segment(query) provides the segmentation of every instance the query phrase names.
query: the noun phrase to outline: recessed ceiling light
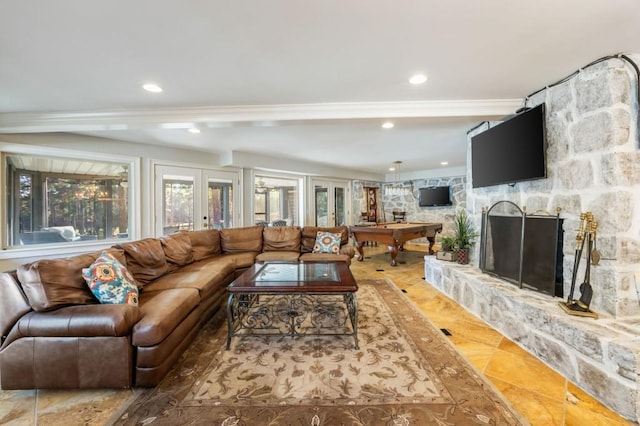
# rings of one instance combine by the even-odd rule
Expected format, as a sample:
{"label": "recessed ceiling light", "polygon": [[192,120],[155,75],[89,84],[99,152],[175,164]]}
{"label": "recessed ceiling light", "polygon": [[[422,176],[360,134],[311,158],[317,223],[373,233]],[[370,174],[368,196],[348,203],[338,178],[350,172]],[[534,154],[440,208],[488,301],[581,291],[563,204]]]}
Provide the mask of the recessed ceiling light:
{"label": "recessed ceiling light", "polygon": [[382,124],[382,128],[386,129],[390,129],[394,127],[394,123],[390,122],[385,122]]}
{"label": "recessed ceiling light", "polygon": [[447,161],[443,161],[439,164],[443,166],[449,165],[448,164],[448,162]]}
{"label": "recessed ceiling light", "polygon": [[426,82],[428,78],[425,74],[414,74],[409,80],[410,84],[417,85],[422,84]]}
{"label": "recessed ceiling light", "polygon": [[155,93],[159,93],[163,91],[163,89],[159,86],[156,84],[152,83],[148,83],[143,85],[143,89],[147,91]]}
{"label": "recessed ceiling light", "polygon": [[200,129],[196,128],[190,128],[187,130],[191,133],[196,134],[201,133]]}

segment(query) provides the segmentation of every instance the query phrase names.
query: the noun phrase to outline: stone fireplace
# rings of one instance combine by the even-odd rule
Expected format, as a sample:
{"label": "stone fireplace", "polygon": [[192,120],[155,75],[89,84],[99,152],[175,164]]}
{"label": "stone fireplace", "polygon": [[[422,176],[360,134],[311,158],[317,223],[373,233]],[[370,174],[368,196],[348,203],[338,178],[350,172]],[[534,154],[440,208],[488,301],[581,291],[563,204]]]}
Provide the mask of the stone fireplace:
{"label": "stone fireplace", "polygon": [[580,213],[591,211],[599,225],[597,241],[601,256],[600,265],[591,268],[591,282],[594,292],[591,308],[599,315],[599,319],[575,317],[564,312],[557,304],[564,299],[516,287],[510,282],[482,272],[479,267],[481,258],[480,243],[471,249],[471,265],[459,265],[425,256],[425,280],[434,286],[624,417],[636,421],[640,418],[640,158],[638,130],[638,70],[625,58],[609,58],[595,63],[557,84],[552,84],[526,98],[526,107],[546,103],[547,179],[483,188],[471,188],[470,140],[472,136],[485,130],[486,124],[469,131],[466,185],[466,209],[478,229],[482,229],[482,211],[498,201],[509,201],[531,212],[555,212],[559,207],[563,219],[562,270],[562,292],[565,297],[570,291]]}

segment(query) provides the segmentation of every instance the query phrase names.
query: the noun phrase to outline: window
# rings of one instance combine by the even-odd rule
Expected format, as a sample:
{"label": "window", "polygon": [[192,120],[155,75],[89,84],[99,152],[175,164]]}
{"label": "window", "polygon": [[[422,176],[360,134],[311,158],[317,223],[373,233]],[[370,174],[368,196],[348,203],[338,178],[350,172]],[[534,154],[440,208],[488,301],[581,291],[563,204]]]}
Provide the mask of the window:
{"label": "window", "polygon": [[233,227],[233,185],[231,181],[223,181],[219,179],[209,178],[208,187],[208,214],[210,226],[216,229],[220,229]]}
{"label": "window", "polygon": [[7,218],[3,238],[3,246],[11,249],[39,245],[65,245],[88,241],[128,239],[132,230],[132,208],[130,204],[133,161],[115,159],[111,161],[77,158],[83,155],[55,157],[28,153],[17,153],[3,152],[2,159],[5,180],[4,189],[6,195],[2,213]]}
{"label": "window", "polygon": [[220,229],[233,227],[234,221],[234,194],[240,181],[238,171],[227,171],[178,166],[156,163],[154,167],[155,185],[156,236],[166,235],[183,230],[197,230],[209,228]]}
{"label": "window", "polygon": [[194,180],[187,177],[179,177],[181,176],[169,177],[165,176],[163,180],[163,203],[165,210],[163,228],[163,235],[168,235],[174,232],[181,231],[190,231],[194,230]]}
{"label": "window", "polygon": [[290,226],[293,225],[299,225],[299,193],[298,188],[300,185],[299,179],[291,179],[276,177],[260,176],[256,176],[254,183],[254,220],[256,224],[262,223],[266,225],[281,224],[285,223]]}
{"label": "window", "polygon": [[347,182],[319,179],[313,178],[312,182],[314,193],[314,204],[315,226],[337,226],[346,225],[349,216],[348,205],[349,194]]}

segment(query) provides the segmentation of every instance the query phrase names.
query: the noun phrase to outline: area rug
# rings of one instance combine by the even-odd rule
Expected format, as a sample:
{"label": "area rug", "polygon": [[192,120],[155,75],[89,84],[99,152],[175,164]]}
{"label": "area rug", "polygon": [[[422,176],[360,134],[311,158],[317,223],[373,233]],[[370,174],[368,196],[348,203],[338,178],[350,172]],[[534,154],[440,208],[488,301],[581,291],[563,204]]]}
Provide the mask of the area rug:
{"label": "area rug", "polygon": [[122,425],[192,425],[201,424],[231,426],[286,425],[330,426],[337,425],[514,425],[527,424],[482,375],[467,362],[440,331],[388,279],[361,280],[357,294],[359,349],[355,350],[352,336],[267,336],[233,337],[230,350],[226,350],[226,325],[224,313],[220,312],[205,326],[189,349],[158,387],[141,393],[113,424]]}

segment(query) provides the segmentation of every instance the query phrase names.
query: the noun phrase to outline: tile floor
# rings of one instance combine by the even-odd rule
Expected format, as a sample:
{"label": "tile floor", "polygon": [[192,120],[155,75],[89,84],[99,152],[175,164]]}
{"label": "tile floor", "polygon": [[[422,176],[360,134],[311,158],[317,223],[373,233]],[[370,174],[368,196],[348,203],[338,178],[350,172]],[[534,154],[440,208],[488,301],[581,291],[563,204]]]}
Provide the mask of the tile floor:
{"label": "tile floor", "polygon": [[410,246],[398,255],[399,266],[395,267],[390,266],[386,247],[364,247],[365,258],[363,262],[353,261],[351,268],[356,278],[375,277],[389,278],[400,288],[406,291],[407,295],[438,328],[445,329],[451,333],[450,339],[475,367],[485,375],[494,385],[533,426],[556,426],[634,425],[610,410],[568,381],[563,377],[443,294],[424,281],[424,265],[423,261],[425,246]]}
{"label": "tile floor", "polygon": [[[485,374],[522,415],[534,426],[633,425],[612,412],[512,342],[423,281],[423,246],[407,246],[407,250],[399,253],[398,258],[400,265],[391,268],[385,247],[369,247],[365,249],[365,261],[353,261],[352,270],[357,279],[372,277],[388,278],[395,282],[438,328],[447,329],[451,334],[450,339],[477,369]],[[0,391],[0,425],[105,425],[119,417],[122,411],[135,396],[145,390],[133,389],[127,390],[67,391],[47,390]]]}

